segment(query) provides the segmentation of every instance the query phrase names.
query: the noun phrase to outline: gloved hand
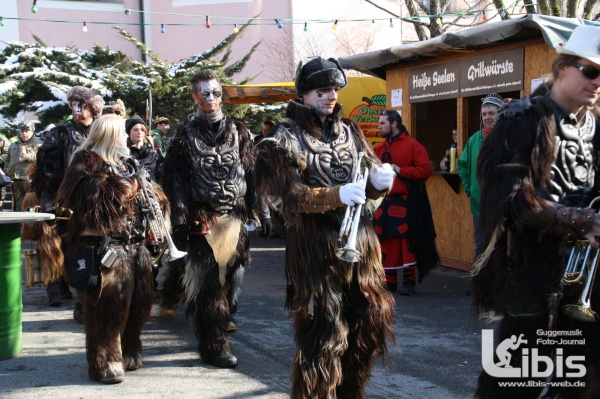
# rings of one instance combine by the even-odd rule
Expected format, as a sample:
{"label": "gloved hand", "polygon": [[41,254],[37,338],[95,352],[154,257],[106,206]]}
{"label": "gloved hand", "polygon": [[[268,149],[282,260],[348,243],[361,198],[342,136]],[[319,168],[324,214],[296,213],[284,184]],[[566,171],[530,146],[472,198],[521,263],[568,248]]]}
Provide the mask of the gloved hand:
{"label": "gloved hand", "polygon": [[187,241],[187,236],[190,230],[188,224],[182,224],[174,226],[173,227],[173,238],[174,238],[178,241],[183,242]]}
{"label": "gloved hand", "polygon": [[366,200],[366,196],[364,187],[359,183],[349,183],[342,186],[339,191],[340,199],[345,205],[349,206],[353,206],[357,204],[364,204]]}
{"label": "gloved hand", "polygon": [[271,218],[266,218],[264,219],[260,219],[261,227],[261,232],[260,237],[263,238],[267,238],[271,235],[272,231],[272,223]]}
{"label": "gloved hand", "polygon": [[382,191],[389,190],[392,188],[395,175],[395,173],[392,167],[389,163],[385,163],[380,167],[377,165],[373,164],[370,169],[369,178],[372,186],[375,190]]}

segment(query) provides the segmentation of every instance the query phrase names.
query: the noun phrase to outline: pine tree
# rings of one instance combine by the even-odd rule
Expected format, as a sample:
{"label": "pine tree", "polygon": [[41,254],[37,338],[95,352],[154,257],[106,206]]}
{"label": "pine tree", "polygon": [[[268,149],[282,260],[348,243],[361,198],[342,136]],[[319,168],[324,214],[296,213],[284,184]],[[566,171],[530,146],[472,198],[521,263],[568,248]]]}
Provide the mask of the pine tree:
{"label": "pine tree", "polygon": [[[125,104],[128,116],[139,115],[145,118],[148,95],[152,92],[153,115],[169,117],[173,126],[186,122],[187,116],[196,109],[191,99],[189,80],[195,73],[208,68],[215,70],[224,85],[233,83],[233,75],[242,71],[260,43],[255,44],[240,60],[231,61],[231,50],[235,40],[244,34],[253,19],[212,48],[173,64],[168,63],[123,29],[116,27],[124,39],[131,42],[150,59],[152,63],[143,63],[133,60],[121,52],[111,51],[98,45],[89,50],[79,51],[73,48],[48,48],[41,39],[36,37],[36,43],[9,42],[0,54],[0,131],[9,137],[15,135],[17,123],[22,120],[24,111],[34,112],[39,123],[35,131],[40,131],[50,124],[62,124],[70,112],[67,104],[66,93],[73,86],[80,85],[92,88],[107,101],[121,99]],[[225,111],[234,117],[253,122],[252,115],[258,111],[247,106],[237,106],[224,105]],[[248,83],[248,78],[236,84]]]}

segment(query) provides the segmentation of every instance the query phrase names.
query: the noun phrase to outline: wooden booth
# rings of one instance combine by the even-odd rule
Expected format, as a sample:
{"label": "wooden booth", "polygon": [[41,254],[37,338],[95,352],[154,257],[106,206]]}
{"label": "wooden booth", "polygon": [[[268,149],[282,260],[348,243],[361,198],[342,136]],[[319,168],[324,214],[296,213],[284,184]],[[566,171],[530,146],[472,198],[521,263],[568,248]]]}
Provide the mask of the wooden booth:
{"label": "wooden booth", "polygon": [[475,257],[472,218],[468,198],[463,190],[458,174],[440,171],[440,162],[452,144],[452,130],[455,126],[458,132],[457,153],[459,158],[470,136],[480,129],[480,110],[482,97],[490,93],[498,93],[506,99],[519,98],[530,93],[550,75],[552,61],[556,54],[554,47],[565,41],[574,27],[581,24],[594,24],[590,21],[534,15],[520,17],[450,33],[428,40],[346,57],[339,59],[344,67],[384,78],[386,82],[387,106],[400,111],[405,125],[412,136],[424,145],[434,166],[434,174],[426,183],[437,234],[436,242],[442,265],[468,271]]}

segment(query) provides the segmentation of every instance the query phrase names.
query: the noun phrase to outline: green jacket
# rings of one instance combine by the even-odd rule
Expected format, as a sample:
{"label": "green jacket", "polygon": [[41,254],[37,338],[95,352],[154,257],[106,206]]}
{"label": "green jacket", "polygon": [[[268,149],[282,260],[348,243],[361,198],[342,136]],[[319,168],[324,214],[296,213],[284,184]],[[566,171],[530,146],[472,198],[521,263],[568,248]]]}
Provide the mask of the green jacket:
{"label": "green jacket", "polygon": [[[19,137],[16,142],[11,144],[8,150],[8,155],[6,161],[6,173],[14,180],[28,180],[31,171],[31,167],[35,164],[37,152],[42,143],[42,141],[34,135],[27,142],[23,142]],[[25,155],[25,159],[20,161],[20,154],[22,150]]]}
{"label": "green jacket", "polygon": [[481,187],[477,177],[477,159],[485,137],[483,130],[479,130],[470,137],[458,161],[457,165],[463,188],[467,196],[470,197],[470,204],[471,212],[474,217],[479,217],[480,199]]}

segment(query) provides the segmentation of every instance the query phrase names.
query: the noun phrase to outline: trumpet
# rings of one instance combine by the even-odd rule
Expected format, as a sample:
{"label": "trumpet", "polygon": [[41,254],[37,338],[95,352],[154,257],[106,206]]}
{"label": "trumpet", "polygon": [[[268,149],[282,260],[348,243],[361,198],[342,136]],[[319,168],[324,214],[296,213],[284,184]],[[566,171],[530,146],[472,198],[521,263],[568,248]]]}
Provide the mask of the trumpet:
{"label": "trumpet", "polygon": [[140,179],[142,186],[141,191],[145,209],[147,207],[146,217],[150,230],[155,240],[158,244],[160,248],[157,255],[153,259],[153,263],[158,267],[159,260],[161,259],[167,249],[169,250],[169,261],[173,261],[181,258],[187,255],[187,252],[179,251],[176,247],[172,239],[167,225],[160,207],[154,206],[160,203],[150,181],[142,177]]}
{"label": "trumpet", "polygon": [[[356,248],[356,241],[362,208],[362,204],[358,204],[347,207],[340,229],[338,239],[338,247],[335,251],[336,256],[340,259],[347,262],[357,262],[362,258],[362,254]],[[365,188],[368,177],[368,168],[364,167],[362,174],[360,172],[360,166],[364,153],[360,151],[356,163],[356,168],[353,183],[359,183]]]}
{"label": "trumpet", "polygon": [[[562,287],[579,288],[583,283],[583,287],[576,303],[563,305],[562,310],[565,314],[580,321],[589,322],[597,321],[599,318],[598,314],[591,308],[591,298],[592,288],[600,259],[600,250],[592,248],[587,240],[577,240],[573,244],[561,282]],[[587,208],[593,208],[596,202],[600,201],[600,197],[595,197]]]}

